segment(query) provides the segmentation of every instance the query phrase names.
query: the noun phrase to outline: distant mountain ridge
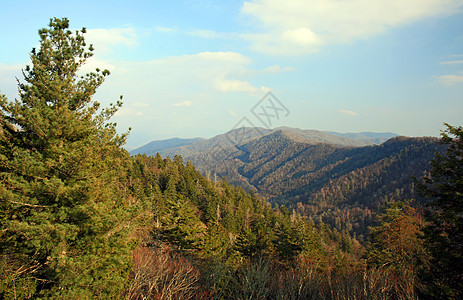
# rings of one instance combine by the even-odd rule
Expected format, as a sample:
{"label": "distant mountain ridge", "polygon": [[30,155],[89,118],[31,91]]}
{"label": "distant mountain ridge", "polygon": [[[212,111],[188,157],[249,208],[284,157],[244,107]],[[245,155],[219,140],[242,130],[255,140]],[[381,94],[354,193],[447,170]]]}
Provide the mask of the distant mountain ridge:
{"label": "distant mountain ridge", "polygon": [[398,136],[397,134],[389,132],[380,133],[372,132],[349,133],[342,133],[325,131],[325,133],[333,134],[346,137],[351,139],[358,140],[368,141],[372,141],[377,144],[380,144],[394,137]]}
{"label": "distant mountain ridge", "polygon": [[301,142],[310,143],[318,143],[322,142],[331,144],[356,147],[376,144],[380,144],[390,138],[397,136],[397,134],[391,133],[377,133],[371,132],[349,133],[326,132],[314,130],[304,130],[296,128],[284,127],[280,127],[273,129],[268,129],[256,127],[254,128],[240,128],[232,130],[224,134],[218,135],[209,139],[199,138],[187,139],[175,138],[163,140],[155,140],[145,145],[130,151],[130,155],[141,154],[154,155],[158,153],[162,156],[169,156],[180,155],[187,158],[210,149],[217,145],[223,148],[227,148],[247,142],[252,139],[259,138],[275,132],[282,132],[288,136]]}
{"label": "distant mountain ridge", "polygon": [[167,151],[165,150],[170,149],[174,149],[180,147],[185,146],[204,140],[203,138],[182,139],[180,138],[173,138],[169,139],[161,140],[156,140],[149,143],[145,145],[130,151],[130,155],[142,154],[151,155],[155,155],[159,152]]}
{"label": "distant mountain ridge", "polygon": [[419,178],[429,173],[430,163],[436,150],[443,150],[437,138],[418,138],[402,137],[392,133],[330,133],[313,130],[304,130],[286,127],[281,127],[272,130],[260,128],[240,128],[212,138],[197,141],[177,147],[163,149],[159,152],[163,157],[181,155],[185,160],[190,160],[203,174],[212,179],[225,177],[229,183],[238,185],[248,190],[254,190],[273,204],[286,205],[317,222],[324,222],[340,230],[346,231],[362,240],[374,220],[374,216],[382,210],[385,204],[391,201],[418,198],[414,189],[413,177]]}

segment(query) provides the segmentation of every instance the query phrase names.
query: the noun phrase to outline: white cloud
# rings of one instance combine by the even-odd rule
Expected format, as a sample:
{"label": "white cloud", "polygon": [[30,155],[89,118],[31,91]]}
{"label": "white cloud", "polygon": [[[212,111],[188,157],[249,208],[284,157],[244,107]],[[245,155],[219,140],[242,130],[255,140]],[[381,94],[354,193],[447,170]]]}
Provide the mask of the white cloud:
{"label": "white cloud", "polygon": [[445,85],[451,86],[452,85],[460,83],[463,83],[463,72],[459,72],[461,73],[459,75],[451,74],[447,75],[443,75],[438,77],[439,81]]}
{"label": "white cloud", "polygon": [[88,44],[93,44],[95,47],[95,52],[100,54],[108,52],[112,46],[119,45],[129,46],[130,47],[138,45],[137,38],[137,34],[134,28],[114,28],[112,29],[88,29],[85,37]]}
{"label": "white cloud", "polygon": [[242,38],[251,42],[251,49],[255,51],[267,54],[274,55],[288,55],[286,56],[295,55],[310,54],[319,51],[319,46],[321,45],[309,44],[303,45],[289,41],[287,36],[285,37],[285,32],[272,32],[274,33],[250,34],[245,34],[241,35]]}
{"label": "white cloud", "polygon": [[[463,83],[463,71],[461,71],[456,74],[445,74],[447,75],[438,76],[438,80],[443,84],[449,86],[455,85],[456,84]],[[463,64],[463,60],[459,59],[457,59],[463,57],[463,54],[455,54],[449,56],[450,60],[441,62],[440,64],[443,65],[459,65]]]}
{"label": "white cloud", "polygon": [[296,70],[296,68],[292,67],[282,67],[278,65],[274,65],[263,69],[244,69],[236,70],[231,73],[230,72],[230,76],[242,78],[245,77],[251,77],[261,75],[269,75],[276,74],[284,72],[291,72]]}
{"label": "white cloud", "polygon": [[294,30],[288,30],[284,32],[283,32],[282,36],[284,40],[297,45],[315,45],[320,43],[319,39],[315,33],[309,29],[304,27],[303,28],[299,28]]}
{"label": "white cloud", "polygon": [[177,31],[177,29],[176,28],[162,27],[156,27],[155,29],[157,32],[172,33]]}
{"label": "white cloud", "polygon": [[227,92],[249,92],[253,93],[258,92],[260,91],[265,92],[269,90],[270,89],[264,86],[263,86],[259,88],[255,87],[250,83],[246,81],[238,80],[222,80],[217,83],[217,87],[220,91]]}
{"label": "white cloud", "polygon": [[356,112],[351,110],[341,109],[337,111],[342,114],[347,116],[351,116],[354,117],[360,115]]}
{"label": "white cloud", "polygon": [[440,63],[443,65],[450,65],[459,64],[463,64],[463,60],[457,60],[453,61],[446,61]]}
{"label": "white cloud", "polygon": [[274,65],[266,68],[260,71],[258,71],[258,73],[267,74],[274,74],[282,72],[289,72],[294,71],[297,69],[293,67],[282,67],[278,65]]}
{"label": "white cloud", "polygon": [[326,44],[343,43],[358,39],[364,39],[382,33],[388,29],[428,17],[454,13],[463,6],[462,0],[348,0],[338,1],[316,0],[253,0],[243,3],[242,13],[256,18],[263,26],[263,33],[249,34],[242,36],[251,41],[254,50],[271,54],[290,55],[311,53],[317,51],[321,46]]}
{"label": "white cloud", "polygon": [[[195,54],[168,57],[147,61],[108,61],[101,55],[96,55],[89,59],[82,69],[82,73],[93,71],[97,68],[110,70],[111,74],[99,89],[94,98],[105,107],[119,99],[119,95],[123,95],[124,106],[116,113],[114,120],[122,130],[133,127],[132,136],[143,134],[147,135],[169,127],[171,131],[190,126],[194,128],[194,124],[199,124],[206,119],[214,124],[208,127],[233,125],[234,120],[228,111],[235,105],[238,110],[243,103],[249,104],[249,100],[256,101],[262,97],[270,88],[256,84],[252,81],[261,74],[274,74],[280,72],[291,71],[292,69],[276,65],[259,69],[249,69],[252,60],[248,57],[236,52],[203,52]],[[0,64],[0,83],[6,78],[11,78],[11,89],[17,89],[13,73],[20,73],[21,66],[6,66]],[[5,90],[6,84],[1,84],[1,92],[11,94]],[[109,38],[106,45],[115,45],[117,38],[111,43]]]}
{"label": "white cloud", "polygon": [[[124,102],[135,111],[144,111],[146,116],[161,110],[168,111],[173,107],[190,106],[201,110],[201,105],[224,98],[229,99],[225,94],[233,92],[246,93],[254,98],[256,93],[262,94],[269,90],[266,86],[255,86],[251,81],[249,73],[259,74],[257,70],[249,71],[248,65],[252,62],[250,58],[235,52],[203,52],[192,55],[173,56],[155,60],[139,62],[118,62],[107,81],[101,88],[103,94],[118,93],[110,98],[116,97],[120,94],[124,94]],[[274,66],[263,70],[270,73],[286,69]],[[94,59],[92,66],[98,66],[98,59]],[[133,102],[144,103],[145,107],[133,104]]]}
{"label": "white cloud", "polygon": [[116,65],[100,59],[98,59],[94,56],[93,56],[88,59],[87,60],[85,64],[81,67],[80,72],[84,74],[91,72],[95,72],[96,69],[104,70],[106,69],[110,71],[110,72],[114,72],[116,69]]}
{"label": "white cloud", "polygon": [[171,86],[174,84],[187,89],[191,88],[195,89],[212,90],[223,92],[247,92],[251,93],[259,91],[266,91],[267,87],[254,87],[250,82],[242,80],[237,74],[246,73],[246,67],[251,61],[247,56],[234,52],[203,52],[193,55],[186,55],[158,60],[144,62],[136,67],[141,75],[145,73],[144,78],[156,78],[155,82],[164,82],[163,86]]}
{"label": "white cloud", "polygon": [[175,103],[174,102],[173,106],[178,107],[187,106],[191,106],[193,105],[192,101],[186,100],[181,102]]}
{"label": "white cloud", "polygon": [[135,117],[140,117],[144,115],[144,112],[139,110],[137,110],[129,106],[124,106],[118,110],[115,115],[115,116],[122,117],[130,117],[128,118]]}

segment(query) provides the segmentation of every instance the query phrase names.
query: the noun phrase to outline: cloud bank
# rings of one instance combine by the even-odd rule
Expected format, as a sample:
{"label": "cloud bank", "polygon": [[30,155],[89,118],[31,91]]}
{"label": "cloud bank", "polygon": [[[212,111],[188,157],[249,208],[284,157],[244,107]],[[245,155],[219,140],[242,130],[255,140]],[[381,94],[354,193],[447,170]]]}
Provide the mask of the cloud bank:
{"label": "cloud bank", "polygon": [[463,4],[462,0],[348,0],[338,1],[316,0],[254,0],[243,3],[242,13],[256,19],[263,28],[262,33],[244,35],[243,37],[251,42],[253,50],[274,55],[297,55],[308,54],[318,51],[322,45],[344,43],[355,40],[368,38],[374,36],[394,27],[410,23],[414,21],[430,17],[454,13],[461,9]]}

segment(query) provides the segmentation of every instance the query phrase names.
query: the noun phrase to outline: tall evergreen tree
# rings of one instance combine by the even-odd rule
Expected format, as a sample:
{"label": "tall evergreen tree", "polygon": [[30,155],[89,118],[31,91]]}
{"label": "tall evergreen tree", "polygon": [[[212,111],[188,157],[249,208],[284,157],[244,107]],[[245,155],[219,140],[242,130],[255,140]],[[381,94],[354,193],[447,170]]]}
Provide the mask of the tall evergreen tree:
{"label": "tall evergreen tree", "polygon": [[447,128],[442,134],[442,142],[448,146],[445,154],[436,153],[435,158],[432,162],[432,169],[430,178],[425,178],[424,183],[420,185],[421,189],[432,201],[428,204],[429,209],[426,217],[428,224],[425,228],[426,245],[433,256],[430,272],[426,274],[425,279],[430,286],[429,294],[434,298],[444,298],[459,299],[463,298],[463,175],[463,128],[445,124]]}
{"label": "tall evergreen tree", "polygon": [[93,46],[87,47],[84,39],[85,29],[70,32],[68,19],[50,19],[49,28],[39,29],[40,47],[30,53],[32,65],[23,70],[24,82],[19,83],[19,99],[10,103],[3,94],[0,99],[0,253],[3,266],[8,274],[2,277],[0,297],[19,297],[88,298],[117,298],[126,287],[131,264],[131,244],[128,238],[130,211],[121,182],[127,169],[128,154],[119,147],[124,141],[124,136],[118,136],[115,131],[115,124],[108,122],[121,103],[100,110],[98,103],[93,101],[92,97],[110,71],[97,71],[79,77],[79,69],[92,54]]}

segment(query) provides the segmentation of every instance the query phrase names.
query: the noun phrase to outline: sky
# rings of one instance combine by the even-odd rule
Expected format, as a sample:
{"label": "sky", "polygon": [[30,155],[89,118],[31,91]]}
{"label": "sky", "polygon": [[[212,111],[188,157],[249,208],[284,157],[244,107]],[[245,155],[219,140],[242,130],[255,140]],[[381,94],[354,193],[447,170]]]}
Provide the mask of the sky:
{"label": "sky", "polygon": [[121,133],[132,128],[126,147],[130,149],[158,139],[203,137],[208,138],[242,126],[254,126],[272,128],[282,126],[338,132],[390,132],[410,136],[439,136],[444,122],[459,126],[463,125],[463,0],[341,0],[155,1],[28,1],[0,1],[0,92],[13,101],[17,96],[17,79],[22,80],[21,70],[29,63],[29,52],[39,44],[38,29],[47,27],[51,17],[68,18],[72,29],[87,28],[86,40],[94,46],[95,54],[83,68],[82,72],[93,71],[96,67],[112,72],[93,98],[105,105],[117,101],[122,94],[124,105],[113,118]]}

